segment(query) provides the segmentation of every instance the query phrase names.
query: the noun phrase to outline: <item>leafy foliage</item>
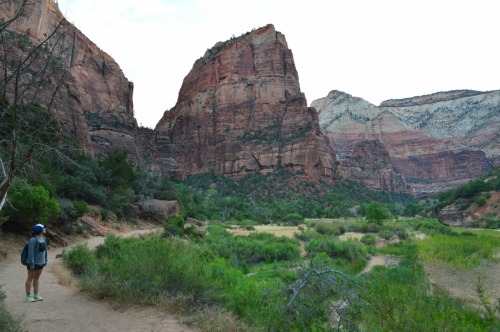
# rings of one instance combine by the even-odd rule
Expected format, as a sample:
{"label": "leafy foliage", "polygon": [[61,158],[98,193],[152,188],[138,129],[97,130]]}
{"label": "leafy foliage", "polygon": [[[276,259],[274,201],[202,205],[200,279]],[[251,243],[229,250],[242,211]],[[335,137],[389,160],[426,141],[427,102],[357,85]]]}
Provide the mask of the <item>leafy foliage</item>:
{"label": "leafy foliage", "polygon": [[21,224],[27,223],[28,226],[32,226],[38,223],[43,223],[44,225],[49,218],[59,215],[60,211],[61,211],[57,202],[43,186],[37,185],[33,186],[26,184],[20,184],[18,186],[11,187],[10,198],[11,206],[6,207],[4,212],[9,219],[10,222]]}
{"label": "leafy foliage", "polygon": [[366,218],[369,222],[373,222],[379,225],[381,225],[383,221],[390,218],[390,215],[385,208],[381,206],[379,202],[371,201],[365,208],[365,212]]}

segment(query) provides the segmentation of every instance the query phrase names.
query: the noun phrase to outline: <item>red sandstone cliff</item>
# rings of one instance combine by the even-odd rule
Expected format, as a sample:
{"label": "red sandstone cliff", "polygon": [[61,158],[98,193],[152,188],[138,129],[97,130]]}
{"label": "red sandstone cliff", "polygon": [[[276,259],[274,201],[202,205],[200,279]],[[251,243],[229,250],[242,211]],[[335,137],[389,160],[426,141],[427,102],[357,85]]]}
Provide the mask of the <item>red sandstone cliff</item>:
{"label": "red sandstone cliff", "polygon": [[[61,129],[75,136],[85,150],[92,155],[103,153],[115,148],[121,148],[127,150],[132,158],[136,159],[142,149],[137,143],[137,125],[133,112],[133,84],[127,80],[117,63],[107,54],[101,50],[80,31],[67,21],[60,12],[57,3],[52,0],[27,1],[23,14],[9,27],[19,33],[28,37],[34,43],[38,43],[52,33],[62,20],[62,24],[47,44],[52,56],[57,59],[60,68],[68,71],[61,83],[54,78],[51,83],[59,86],[53,109],[60,121]],[[0,19],[6,20],[13,17],[21,8],[22,0],[0,1]],[[46,105],[55,91],[54,87],[49,87],[36,99]],[[40,71],[46,63],[33,62],[33,71]],[[19,56],[22,50],[10,53],[14,56]]]}
{"label": "red sandstone cliff", "polygon": [[301,91],[292,53],[288,48],[284,35],[276,31],[272,25],[268,25],[223,43],[218,43],[195,62],[191,71],[184,79],[175,107],[166,112],[155,128],[157,135],[157,153],[154,161],[161,171],[185,177],[193,174],[209,172],[226,176],[240,177],[253,172],[269,173],[279,167],[302,173],[311,179],[332,178],[334,169],[334,158],[327,139],[320,131],[317,112],[307,107],[305,96]]}

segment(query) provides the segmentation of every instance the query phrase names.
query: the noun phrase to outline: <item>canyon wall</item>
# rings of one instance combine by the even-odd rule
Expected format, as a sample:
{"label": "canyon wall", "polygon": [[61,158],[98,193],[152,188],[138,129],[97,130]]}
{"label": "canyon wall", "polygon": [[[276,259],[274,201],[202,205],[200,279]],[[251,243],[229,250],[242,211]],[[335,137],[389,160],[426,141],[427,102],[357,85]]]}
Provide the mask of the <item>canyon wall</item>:
{"label": "canyon wall", "polygon": [[[45,62],[39,59],[32,64],[30,70],[41,72],[55,63],[59,69],[65,71],[65,75],[54,75],[46,88],[42,89],[37,101],[46,107],[54,97],[51,107],[59,121],[62,130],[74,136],[85,151],[91,155],[102,154],[116,148],[125,149],[133,159],[138,160],[145,144],[136,144],[141,140],[137,134],[137,123],[134,117],[133,98],[133,83],[128,81],[117,63],[106,53],[100,49],[80,31],[66,20],[60,11],[56,2],[52,0],[27,1],[26,5],[22,8],[23,0],[12,0],[0,3],[0,19],[7,21],[22,10],[22,14],[8,28],[29,39],[32,45],[43,43]],[[27,51],[21,47],[11,53],[17,60],[27,56]],[[48,42],[43,41],[49,37]]]}
{"label": "canyon wall", "polygon": [[[311,105],[319,110],[320,118],[320,126],[336,151],[340,164],[341,175],[348,175],[372,187],[382,189],[390,173],[392,179],[403,179],[403,181],[388,181],[394,184],[389,190],[405,192],[407,183],[416,196],[424,196],[450,189],[473,179],[489,171],[494,165],[498,165],[499,151],[499,138],[498,133],[500,114],[499,91],[486,92],[466,91],[454,91],[400,100],[387,101],[378,107],[362,99],[337,91],[331,91],[327,97],[314,101]],[[369,141],[377,142],[374,146],[385,149],[388,154],[376,153],[379,158],[383,158],[386,162],[378,165],[373,162],[373,156],[365,152],[360,154],[359,145]]]}

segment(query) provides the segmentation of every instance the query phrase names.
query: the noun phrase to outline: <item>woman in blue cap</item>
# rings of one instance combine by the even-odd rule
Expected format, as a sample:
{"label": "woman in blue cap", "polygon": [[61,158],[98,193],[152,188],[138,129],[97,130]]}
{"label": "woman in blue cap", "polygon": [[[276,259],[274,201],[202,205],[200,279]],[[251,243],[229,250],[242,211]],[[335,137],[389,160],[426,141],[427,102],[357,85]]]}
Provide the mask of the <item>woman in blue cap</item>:
{"label": "woman in blue cap", "polygon": [[[25,284],[27,297],[26,301],[30,303],[37,301],[42,301],[43,299],[38,292],[39,288],[39,279],[43,269],[47,262],[47,249],[46,240],[44,235],[46,231],[44,226],[41,224],[36,224],[33,229],[33,236],[30,240],[28,246],[28,253],[27,262],[28,276]],[[34,296],[31,295],[31,285],[33,285],[34,292]]]}

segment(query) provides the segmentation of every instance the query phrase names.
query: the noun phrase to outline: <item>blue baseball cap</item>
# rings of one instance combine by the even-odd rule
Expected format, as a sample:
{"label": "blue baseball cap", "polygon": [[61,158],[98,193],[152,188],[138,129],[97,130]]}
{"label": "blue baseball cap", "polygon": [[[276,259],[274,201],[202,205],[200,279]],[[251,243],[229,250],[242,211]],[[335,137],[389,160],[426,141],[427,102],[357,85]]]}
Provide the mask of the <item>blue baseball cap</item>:
{"label": "blue baseball cap", "polygon": [[38,224],[36,225],[35,225],[33,229],[33,233],[37,235],[41,233],[43,231],[44,227],[42,224]]}

